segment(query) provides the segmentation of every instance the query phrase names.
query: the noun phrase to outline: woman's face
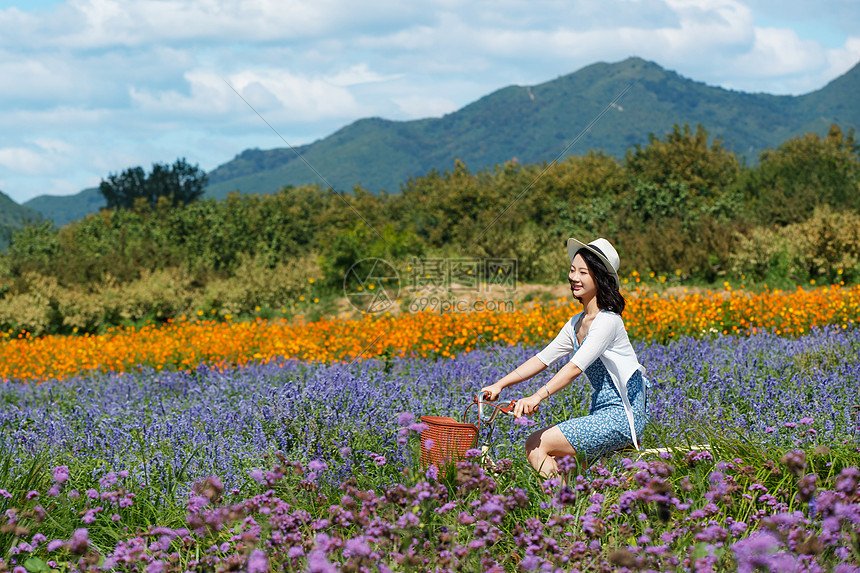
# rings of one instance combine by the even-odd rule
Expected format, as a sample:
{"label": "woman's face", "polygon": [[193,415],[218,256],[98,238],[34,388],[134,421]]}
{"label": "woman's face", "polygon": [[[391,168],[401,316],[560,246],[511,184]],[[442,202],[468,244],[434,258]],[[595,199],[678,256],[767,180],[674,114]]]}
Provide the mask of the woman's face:
{"label": "woman's face", "polygon": [[577,254],[572,261],[569,274],[569,281],[573,296],[580,299],[596,295],[596,285],[594,280],[590,273],[585,261],[581,255]]}

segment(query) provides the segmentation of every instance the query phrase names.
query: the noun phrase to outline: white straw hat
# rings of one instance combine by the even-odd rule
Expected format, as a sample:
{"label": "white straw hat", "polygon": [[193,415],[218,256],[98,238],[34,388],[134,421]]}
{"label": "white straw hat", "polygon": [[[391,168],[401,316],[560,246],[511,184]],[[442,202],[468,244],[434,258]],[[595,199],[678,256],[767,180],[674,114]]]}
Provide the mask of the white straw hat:
{"label": "white straw hat", "polygon": [[618,287],[620,290],[620,280],[618,275],[618,271],[620,264],[620,259],[618,254],[614,247],[605,238],[599,238],[587,244],[581,242],[573,238],[569,238],[567,245],[568,252],[571,262],[578,251],[583,248],[587,249],[599,257],[608,271],[614,276]]}

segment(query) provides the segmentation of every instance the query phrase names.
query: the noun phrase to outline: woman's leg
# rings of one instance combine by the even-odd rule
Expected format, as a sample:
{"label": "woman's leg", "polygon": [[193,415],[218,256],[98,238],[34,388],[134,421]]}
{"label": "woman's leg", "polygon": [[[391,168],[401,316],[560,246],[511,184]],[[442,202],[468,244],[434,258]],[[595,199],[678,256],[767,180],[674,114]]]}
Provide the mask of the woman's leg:
{"label": "woman's leg", "polygon": [[554,457],[575,456],[576,452],[557,425],[533,432],[526,440],[526,452],[527,458],[535,470],[545,477],[549,477],[558,474],[558,466]]}

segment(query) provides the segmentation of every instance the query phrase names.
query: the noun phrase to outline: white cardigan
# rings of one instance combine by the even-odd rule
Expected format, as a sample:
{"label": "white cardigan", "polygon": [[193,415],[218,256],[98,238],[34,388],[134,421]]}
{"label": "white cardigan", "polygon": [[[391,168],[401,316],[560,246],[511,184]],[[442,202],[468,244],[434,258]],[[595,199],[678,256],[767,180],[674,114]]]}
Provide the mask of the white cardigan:
{"label": "white cardigan", "polygon": [[[638,450],[639,446],[635,430],[632,408],[628,400],[626,383],[637,370],[645,374],[645,368],[639,363],[628,336],[620,315],[602,309],[594,319],[584,340],[581,345],[576,342],[576,325],[584,313],[580,312],[567,322],[554,340],[535,356],[547,366],[576,350],[570,361],[584,372],[598,357],[606,368],[621,398],[630,427],[634,445]],[[642,392],[646,391],[643,384]]]}

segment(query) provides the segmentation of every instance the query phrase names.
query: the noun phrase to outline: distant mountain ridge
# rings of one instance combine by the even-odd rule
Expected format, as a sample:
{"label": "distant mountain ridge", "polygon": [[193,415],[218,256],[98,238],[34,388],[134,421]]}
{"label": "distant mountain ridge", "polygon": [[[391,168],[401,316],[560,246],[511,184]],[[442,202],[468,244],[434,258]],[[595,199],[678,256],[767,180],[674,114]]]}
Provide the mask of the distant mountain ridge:
{"label": "distant mountain ridge", "polygon": [[[860,108],[855,101],[860,89],[860,64],[820,90],[801,96],[781,96],[736,92],[690,80],[638,57],[613,64],[597,63],[551,81],[533,86],[508,86],[441,118],[398,122],[375,118],[358,120],[327,137],[297,150],[337,190],[350,190],[356,183],[374,193],[382,189],[395,193],[409,177],[451,168],[456,157],[463,160],[472,171],[517,159],[522,164],[553,160],[569,146],[563,155],[584,155],[590,150],[601,150],[620,159],[633,145],[647,144],[649,133],[662,137],[676,124],[703,125],[711,136],[722,139],[724,146],[753,163],[763,149],[776,147],[789,138],[809,132],[824,133],[835,122],[846,130],[860,126]],[[289,148],[266,150],[247,150],[211,172],[207,194],[220,198],[233,191],[270,193],[285,185],[324,184]]]}
{"label": "distant mountain ridge", "polygon": [[106,205],[106,201],[97,188],[88,188],[76,194],[68,196],[61,196],[41,195],[27,201],[22,205],[42,214],[45,218],[53,220],[58,227],[82,218],[91,213],[96,212]]}
{"label": "distant mountain ridge", "polygon": [[[648,144],[649,133],[662,138],[675,124],[704,125],[711,137],[720,138],[726,148],[754,163],[763,149],[776,147],[789,138],[812,132],[824,134],[833,122],[846,131],[860,126],[860,108],[855,97],[860,91],[860,64],[818,91],[799,96],[782,96],[736,92],[687,79],[654,63],[635,57],[616,63],[597,63],[536,86],[507,86],[443,117],[398,122],[374,117],[355,121],[329,136],[295,149],[325,178],[324,182],[289,148],[246,150],[211,172],[206,196],[221,199],[234,190],[244,193],[273,193],[287,185],[318,184],[349,192],[356,184],[374,193],[384,189],[394,193],[410,177],[453,168],[455,158],[463,160],[472,172],[515,159],[521,163],[538,163],[597,149],[621,159],[632,146]],[[67,222],[99,208],[97,190],[88,189],[73,198],[40,196],[24,204],[58,221]]]}
{"label": "distant mountain ridge", "polygon": [[8,239],[6,231],[20,227],[29,222],[34,222],[42,220],[42,215],[35,210],[26,207],[18,204],[7,195],[0,190],[0,247],[5,248]]}

